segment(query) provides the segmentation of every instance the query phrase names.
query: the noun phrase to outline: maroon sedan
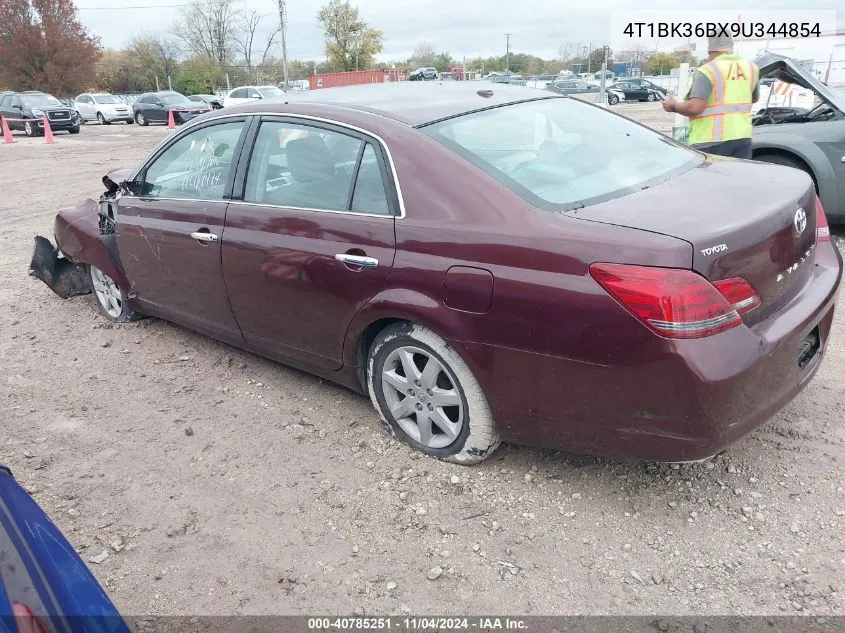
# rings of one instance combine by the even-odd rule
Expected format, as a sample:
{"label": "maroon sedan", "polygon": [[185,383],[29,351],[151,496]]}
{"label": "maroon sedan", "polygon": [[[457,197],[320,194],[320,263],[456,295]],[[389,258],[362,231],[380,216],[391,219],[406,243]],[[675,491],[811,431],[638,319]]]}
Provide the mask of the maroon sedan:
{"label": "maroon sedan", "polygon": [[163,141],[140,167],[106,176],[107,194],[56,217],[56,248],[39,237],[31,271],[64,297],[91,292],[106,318],[119,322],[149,315],[175,322],[235,346],[309,371],[368,395],[392,433],[430,456],[465,463],[481,461],[503,440],[603,455],[686,462],[711,456],[768,419],[800,392],[820,366],[829,336],[842,264],[809,176],[793,168],[706,156],[615,114],[580,101],[522,87],[455,82],[442,84],[408,83],[323,90],[282,103],[257,103],[203,115]]}

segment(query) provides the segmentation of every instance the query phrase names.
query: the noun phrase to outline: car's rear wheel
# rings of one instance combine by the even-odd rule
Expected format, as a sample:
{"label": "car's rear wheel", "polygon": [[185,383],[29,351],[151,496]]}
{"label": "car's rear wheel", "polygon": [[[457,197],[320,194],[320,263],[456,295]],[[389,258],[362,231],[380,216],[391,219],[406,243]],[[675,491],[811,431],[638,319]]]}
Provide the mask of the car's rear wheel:
{"label": "car's rear wheel", "polygon": [[368,362],[368,388],[374,406],[392,433],[406,443],[429,456],[457,463],[470,464],[482,461],[493,452],[500,442],[489,405],[481,388],[468,366],[453,348],[433,332],[419,325],[403,322],[388,327],[377,336],[370,350]]}
{"label": "car's rear wheel", "polygon": [[149,124],[143,114],[139,112],[139,113],[136,114],[135,119],[138,125],[142,126],[146,126]]}
{"label": "car's rear wheel", "polygon": [[611,105],[616,105],[619,101],[619,97],[616,95],[612,93],[608,93],[608,104]]}
{"label": "car's rear wheel", "polygon": [[89,272],[95,303],[101,313],[113,322],[127,322],[137,320],[143,316],[128,306],[128,300],[125,293],[106,273],[95,267],[89,265]]}

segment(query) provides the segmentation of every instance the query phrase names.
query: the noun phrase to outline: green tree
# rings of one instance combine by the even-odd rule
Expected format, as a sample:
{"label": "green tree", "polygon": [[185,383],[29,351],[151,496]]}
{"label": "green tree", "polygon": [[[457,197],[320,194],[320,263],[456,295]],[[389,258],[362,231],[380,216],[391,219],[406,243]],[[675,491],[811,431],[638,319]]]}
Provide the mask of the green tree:
{"label": "green tree", "polygon": [[180,65],[173,80],[173,89],[187,95],[213,93],[216,86],[225,85],[225,74],[215,59],[195,55]]}
{"label": "green tree", "polygon": [[348,0],[331,0],[328,4],[322,7],[318,14],[318,19],[324,30],[327,61],[333,71],[347,71],[359,69],[367,69],[374,63],[376,55],[380,53],[383,47],[382,41],[383,37],[382,31],[372,27],[361,19],[358,8],[351,5]]}
{"label": "green tree", "polygon": [[680,64],[672,55],[665,53],[657,53],[650,58],[645,65],[645,73],[651,75],[658,75],[669,74],[672,68],[677,68]]}
{"label": "green tree", "polygon": [[592,51],[589,56],[589,68],[591,72],[596,72],[600,71],[605,60],[605,52],[607,55],[607,69],[613,72],[614,65],[613,56],[612,52],[608,46],[603,46]]}
{"label": "green tree", "polygon": [[455,61],[449,53],[444,52],[439,54],[435,57],[434,62],[432,65],[436,68],[438,72],[445,72],[451,67],[456,65]]}

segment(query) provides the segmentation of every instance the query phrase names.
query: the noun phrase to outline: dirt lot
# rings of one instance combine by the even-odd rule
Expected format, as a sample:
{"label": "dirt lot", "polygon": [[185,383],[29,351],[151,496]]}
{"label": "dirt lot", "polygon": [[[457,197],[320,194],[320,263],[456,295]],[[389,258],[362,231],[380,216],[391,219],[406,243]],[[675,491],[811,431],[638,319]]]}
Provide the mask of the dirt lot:
{"label": "dirt lot", "polygon": [[[109,551],[107,561],[90,565],[125,614],[411,613],[470,614],[718,614],[845,613],[845,425],[845,336],[842,298],[828,357],[811,386],[771,422],[707,464],[685,465],[618,462],[507,445],[480,467],[466,468],[419,457],[387,436],[366,398],[155,319],[113,328],[94,312],[89,297],[63,301],[26,273],[35,233],[51,236],[54,212],[101,191],[100,177],[111,168],[134,165],[167,133],[167,129],[90,125],[74,138],[61,133],[53,146],[17,135],[14,146],[0,145],[0,331],[1,387],[0,462],[6,462],[86,558]],[[664,130],[672,122],[654,103],[618,109]]]}

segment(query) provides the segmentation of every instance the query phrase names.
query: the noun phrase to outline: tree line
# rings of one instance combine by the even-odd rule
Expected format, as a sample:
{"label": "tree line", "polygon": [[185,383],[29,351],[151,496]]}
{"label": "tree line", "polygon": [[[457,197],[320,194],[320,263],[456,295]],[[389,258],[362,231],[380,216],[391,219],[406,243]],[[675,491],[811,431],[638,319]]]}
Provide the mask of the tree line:
{"label": "tree line", "polygon": [[[282,37],[280,16],[242,9],[235,0],[196,0],[180,9],[179,16],[166,32],[138,34],[121,50],[107,49],[79,23],[74,0],[0,0],[0,89],[39,89],[65,97],[92,90],[128,93],[170,88],[187,94],[206,93],[226,85],[279,84],[285,76],[280,44]],[[358,9],[347,0],[331,0],[314,14],[325,37],[325,58],[322,62],[288,59],[287,78],[296,81],[317,73],[392,67],[401,68],[435,67],[440,73],[458,65],[480,73],[508,71],[525,75],[557,73],[565,68],[579,72],[599,70],[606,58],[611,69],[614,56],[607,46],[588,51],[571,43],[562,45],[556,60],[523,53],[459,60],[425,42],[418,43],[410,59],[376,63],[383,48],[383,32],[362,19]],[[642,69],[650,74],[667,73],[683,60],[684,50],[671,54],[643,55]]]}

